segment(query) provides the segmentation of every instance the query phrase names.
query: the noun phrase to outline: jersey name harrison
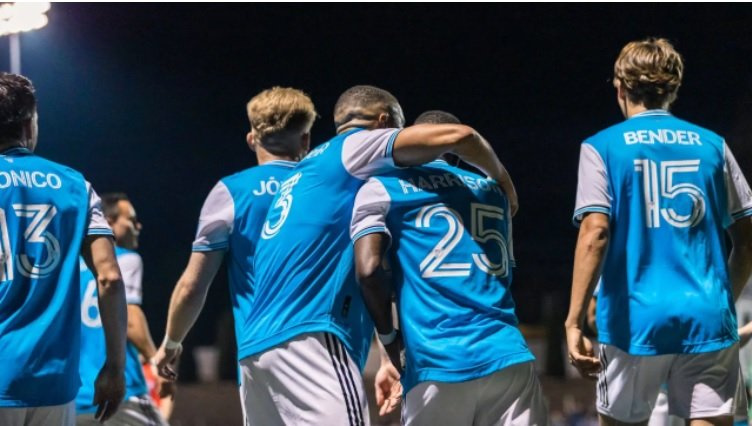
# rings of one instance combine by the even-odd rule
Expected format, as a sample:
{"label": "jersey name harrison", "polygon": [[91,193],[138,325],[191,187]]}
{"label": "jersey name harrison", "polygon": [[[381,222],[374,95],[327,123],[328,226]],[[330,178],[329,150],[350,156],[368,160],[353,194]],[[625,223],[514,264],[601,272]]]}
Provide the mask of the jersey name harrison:
{"label": "jersey name harrison", "polygon": [[62,184],[61,178],[56,173],[46,173],[39,171],[18,171],[12,170],[10,171],[0,171],[0,189],[6,189],[10,187],[45,188],[50,188],[56,190],[61,188]]}
{"label": "jersey name harrison", "polygon": [[628,131],[623,134],[626,145],[641,144],[653,144],[657,143],[661,144],[702,145],[699,134],[695,132],[682,130],[657,129],[655,130],[648,130]]}
{"label": "jersey name harrison", "polygon": [[416,178],[398,179],[402,190],[404,194],[415,193],[425,190],[434,190],[439,188],[458,187],[466,187],[472,190],[492,191],[502,195],[501,189],[492,181],[487,179],[479,179],[463,175],[457,175],[450,173],[445,173],[441,174],[431,174],[426,177],[420,176]]}

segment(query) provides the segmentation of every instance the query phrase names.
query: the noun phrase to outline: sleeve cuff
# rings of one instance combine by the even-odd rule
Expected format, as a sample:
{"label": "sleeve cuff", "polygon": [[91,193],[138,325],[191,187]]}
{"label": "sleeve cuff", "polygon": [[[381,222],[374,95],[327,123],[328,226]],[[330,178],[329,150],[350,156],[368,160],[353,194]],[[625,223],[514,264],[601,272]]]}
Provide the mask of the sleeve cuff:
{"label": "sleeve cuff", "polygon": [[737,221],[738,220],[745,217],[752,216],[752,207],[748,207],[736,212],[731,214],[731,217],[733,221]]}
{"label": "sleeve cuff", "polygon": [[390,160],[393,167],[401,169],[407,167],[397,165],[393,158],[394,144],[398,135],[403,129],[399,129],[392,134],[387,142],[385,156],[387,158]]}
{"label": "sleeve cuff", "polygon": [[368,234],[377,233],[383,233],[387,235],[391,241],[391,236],[387,228],[383,226],[372,226],[364,229],[358,232],[352,236],[352,241],[354,242]]}
{"label": "sleeve cuff", "polygon": [[102,235],[115,237],[111,229],[107,228],[89,228],[87,231],[87,235]]}
{"label": "sleeve cuff", "polygon": [[192,248],[192,252],[199,252],[220,251],[227,250],[229,246],[229,243],[225,241],[226,242],[220,242],[211,244],[193,245]]}
{"label": "sleeve cuff", "polygon": [[572,220],[574,226],[579,228],[580,224],[584,217],[585,213],[602,213],[610,216],[610,207],[593,205],[595,206],[587,206],[577,209],[574,213]]}

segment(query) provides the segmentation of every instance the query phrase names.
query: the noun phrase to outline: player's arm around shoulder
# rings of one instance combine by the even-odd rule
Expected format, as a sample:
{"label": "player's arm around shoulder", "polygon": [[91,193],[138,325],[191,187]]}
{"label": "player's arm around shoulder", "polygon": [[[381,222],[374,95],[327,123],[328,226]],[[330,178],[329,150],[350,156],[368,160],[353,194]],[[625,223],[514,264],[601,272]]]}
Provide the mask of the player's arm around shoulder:
{"label": "player's arm around shoulder", "polygon": [[418,124],[406,128],[399,132],[394,142],[393,155],[395,166],[410,166],[423,164],[438,158],[443,154],[449,152],[457,155],[464,161],[476,167],[499,184],[509,198],[511,211],[514,216],[518,208],[518,197],[510,175],[499,159],[488,141],[471,127],[460,124]]}

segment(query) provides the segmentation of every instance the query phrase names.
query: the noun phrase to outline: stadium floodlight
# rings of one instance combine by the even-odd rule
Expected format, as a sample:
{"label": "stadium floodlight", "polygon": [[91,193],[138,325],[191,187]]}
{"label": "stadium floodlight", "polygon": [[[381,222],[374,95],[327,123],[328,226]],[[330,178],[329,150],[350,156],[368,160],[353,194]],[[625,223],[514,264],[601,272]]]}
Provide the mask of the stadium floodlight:
{"label": "stadium floodlight", "polygon": [[48,22],[48,18],[45,13],[50,9],[50,2],[15,2],[0,4],[0,36],[8,35],[10,42],[10,67],[12,72],[17,74],[21,72],[20,45],[19,33],[38,29],[44,27]]}

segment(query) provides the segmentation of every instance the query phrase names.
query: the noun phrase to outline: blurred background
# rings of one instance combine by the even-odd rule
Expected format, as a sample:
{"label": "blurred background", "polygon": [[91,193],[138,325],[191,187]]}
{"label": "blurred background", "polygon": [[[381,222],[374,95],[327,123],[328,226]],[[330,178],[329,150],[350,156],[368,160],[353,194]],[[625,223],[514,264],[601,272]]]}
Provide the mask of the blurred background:
{"label": "blurred background", "polygon": [[[749,178],[752,168],[752,38],[750,5],[656,4],[601,5],[445,4],[52,4],[45,28],[20,35],[22,72],[35,82],[39,100],[39,154],[82,171],[98,192],[123,191],[131,197],[143,226],[140,251],[144,261],[144,306],[155,340],[162,340],[170,293],[188,258],[201,204],[217,179],[256,163],[244,140],[248,127],[244,104],[259,91],[276,85],[300,87],[312,97],[320,115],[313,129],[314,145],[333,136],[332,107],[341,92],[354,84],[373,84],[391,91],[401,102],[409,123],[427,108],[451,111],[488,138],[515,179],[522,207],[514,222],[517,265],[513,287],[517,311],[537,361],[556,421],[562,424],[586,424],[592,405],[593,385],[576,380],[565,368],[561,327],[568,304],[572,257],[576,234],[570,220],[574,202],[579,144],[584,138],[622,119],[610,81],[615,56],[626,42],[648,36],[668,37],[684,56],[687,70],[673,113],[724,135]],[[232,325],[225,271],[216,278],[204,311],[186,341],[174,424],[195,425],[239,421]],[[8,37],[0,38],[0,69],[10,68]]]}

